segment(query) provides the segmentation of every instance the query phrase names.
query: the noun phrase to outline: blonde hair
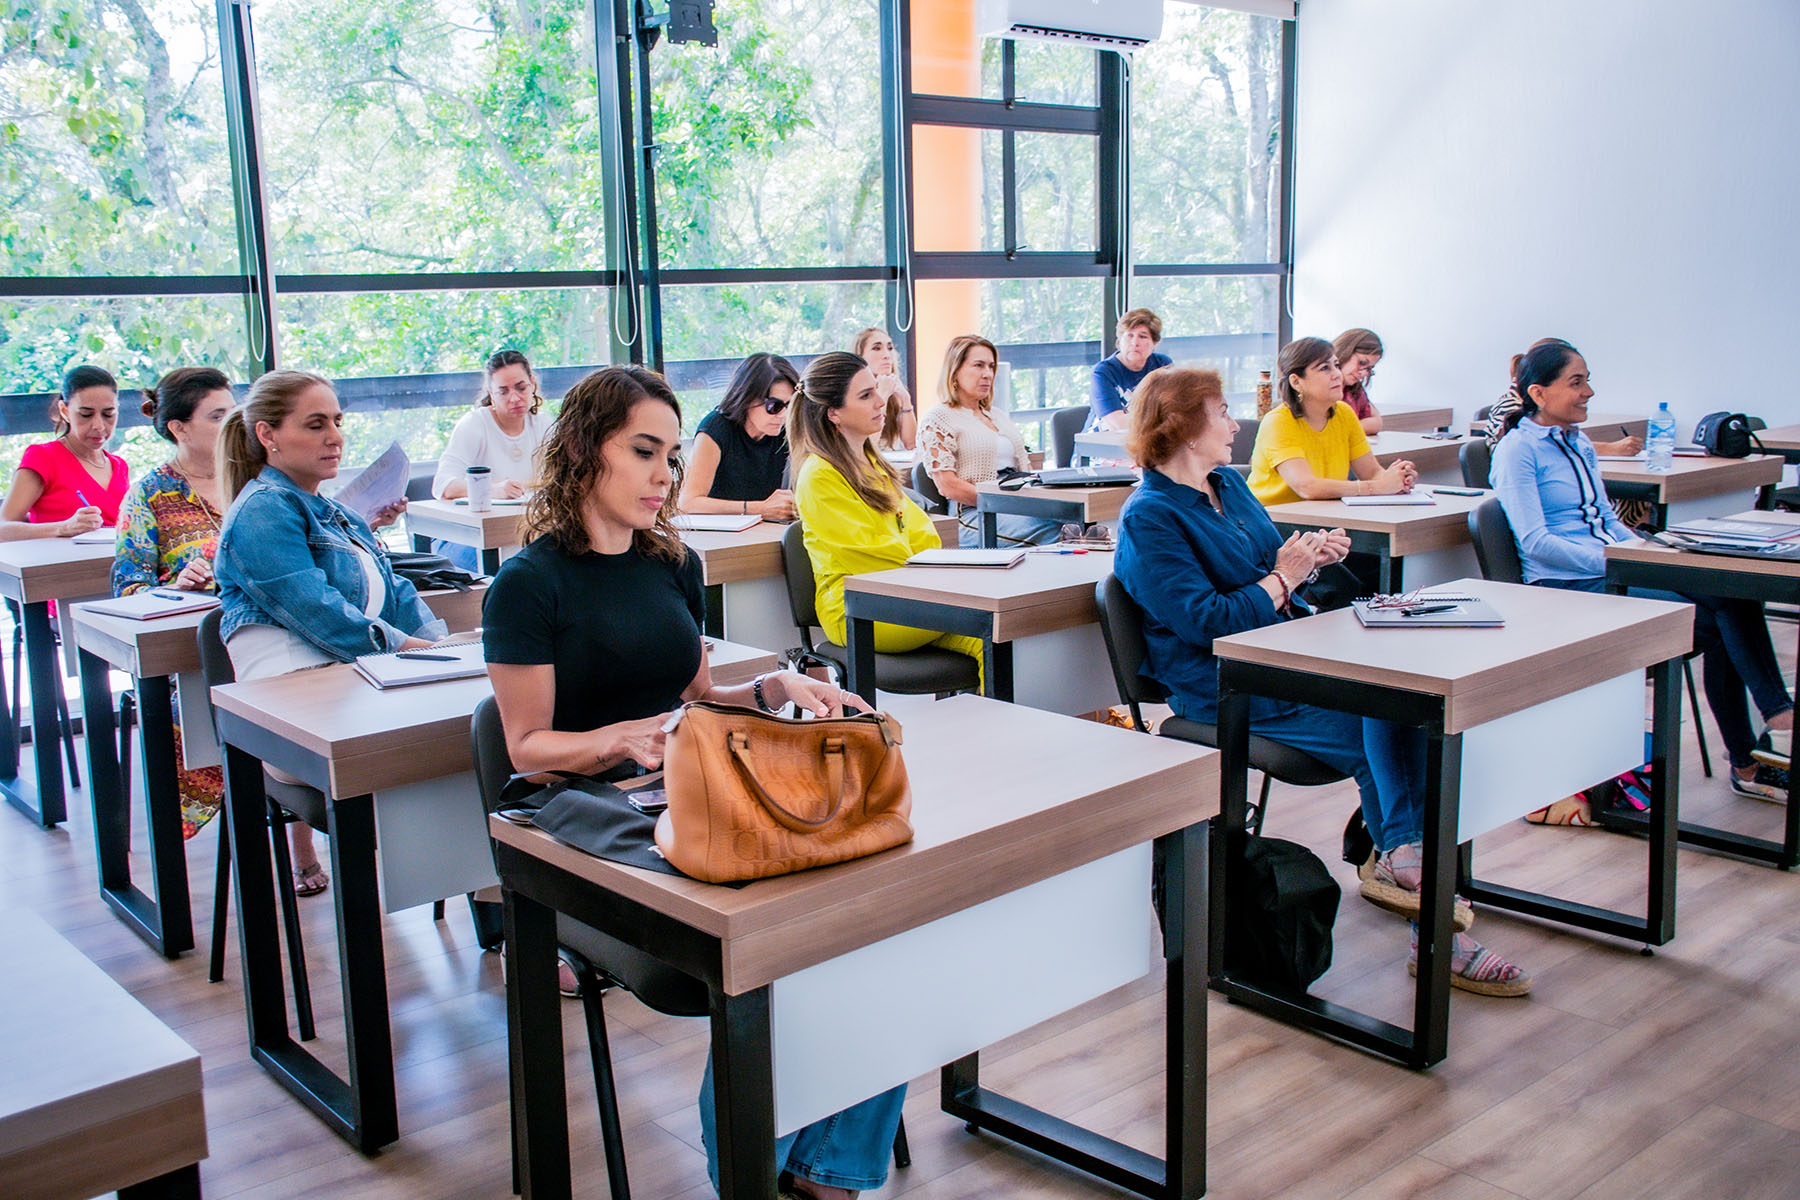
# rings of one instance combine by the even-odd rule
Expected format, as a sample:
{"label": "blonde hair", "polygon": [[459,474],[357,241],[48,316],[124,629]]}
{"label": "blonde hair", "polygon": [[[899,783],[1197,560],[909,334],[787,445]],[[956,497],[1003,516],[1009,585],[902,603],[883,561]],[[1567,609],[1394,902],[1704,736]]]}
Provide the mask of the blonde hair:
{"label": "blonde hair", "polygon": [[[940,399],[954,407],[962,406],[955,379],[971,353],[977,348],[986,348],[994,356],[996,371],[998,366],[998,353],[995,344],[980,335],[966,334],[953,338],[947,347],[943,371],[939,385]],[[985,411],[991,408],[993,395],[991,389],[988,397],[980,402],[980,410]]]}
{"label": "blonde hair", "polygon": [[870,508],[881,513],[899,512],[902,507],[901,480],[889,462],[868,445],[860,461],[828,413],[843,406],[851,382],[867,365],[860,356],[846,352],[832,352],[820,356],[809,365],[796,388],[794,400],[789,409],[787,430],[790,452],[796,474],[808,456],[816,454],[837,470]]}
{"label": "blonde hair", "polygon": [[[897,394],[890,394],[887,400],[882,429],[877,439],[879,445],[884,448],[896,448],[901,445],[900,428],[900,402]],[[878,327],[867,327],[859,332],[853,341],[852,352],[866,361],[868,348],[871,342],[878,338],[893,340],[885,329]],[[899,349],[895,343],[894,352],[896,376],[899,372]]]}
{"label": "blonde hair", "polygon": [[260,422],[277,428],[292,413],[299,395],[316,386],[323,386],[335,392],[330,381],[314,373],[288,370],[267,372],[252,383],[244,403],[228,414],[219,434],[218,462],[223,473],[226,505],[230,505],[267,464],[267,452],[254,431]]}

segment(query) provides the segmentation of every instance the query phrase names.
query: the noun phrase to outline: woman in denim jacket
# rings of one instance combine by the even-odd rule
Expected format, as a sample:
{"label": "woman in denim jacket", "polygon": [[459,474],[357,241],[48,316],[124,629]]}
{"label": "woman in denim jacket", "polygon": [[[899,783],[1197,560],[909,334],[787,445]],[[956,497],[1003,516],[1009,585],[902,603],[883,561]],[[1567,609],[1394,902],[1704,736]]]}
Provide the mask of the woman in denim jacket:
{"label": "woman in denim jacket", "polygon": [[[361,654],[423,647],[446,632],[407,580],[396,576],[369,523],[319,492],[321,483],[336,476],[343,445],[341,408],[329,381],[307,372],[281,371],[265,374],[252,385],[245,404],[227,417],[219,439],[228,512],[220,534],[214,567],[222,606],[221,634],[240,681],[354,659]],[[305,896],[325,890],[327,881],[305,824],[291,823],[297,892]],[[393,521],[401,505],[381,513],[381,525]]]}

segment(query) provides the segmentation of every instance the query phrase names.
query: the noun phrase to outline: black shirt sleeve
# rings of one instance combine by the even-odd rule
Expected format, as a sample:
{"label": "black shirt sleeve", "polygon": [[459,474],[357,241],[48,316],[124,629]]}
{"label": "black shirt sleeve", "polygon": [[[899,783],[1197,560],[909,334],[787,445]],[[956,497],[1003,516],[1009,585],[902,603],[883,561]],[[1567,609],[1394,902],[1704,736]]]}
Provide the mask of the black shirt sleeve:
{"label": "black shirt sleeve", "polygon": [[677,582],[695,624],[704,630],[706,626],[704,592],[701,567],[698,556],[689,551],[676,568]]}
{"label": "black shirt sleeve", "polygon": [[483,603],[483,634],[484,656],[487,662],[520,665],[554,664],[554,610],[556,589],[529,555],[517,555],[503,563],[489,587]]}

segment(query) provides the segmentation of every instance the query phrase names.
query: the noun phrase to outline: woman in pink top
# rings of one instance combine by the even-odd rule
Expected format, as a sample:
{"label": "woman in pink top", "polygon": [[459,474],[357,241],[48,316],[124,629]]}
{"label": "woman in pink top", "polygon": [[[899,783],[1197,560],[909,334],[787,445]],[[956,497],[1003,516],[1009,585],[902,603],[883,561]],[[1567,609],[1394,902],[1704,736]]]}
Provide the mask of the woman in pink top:
{"label": "woman in pink top", "polygon": [[27,447],[0,511],[0,541],[73,536],[99,527],[115,525],[129,481],[126,461],[104,449],[116,429],[118,413],[117,383],[104,369],[83,365],[69,370],[52,413],[58,438]]}

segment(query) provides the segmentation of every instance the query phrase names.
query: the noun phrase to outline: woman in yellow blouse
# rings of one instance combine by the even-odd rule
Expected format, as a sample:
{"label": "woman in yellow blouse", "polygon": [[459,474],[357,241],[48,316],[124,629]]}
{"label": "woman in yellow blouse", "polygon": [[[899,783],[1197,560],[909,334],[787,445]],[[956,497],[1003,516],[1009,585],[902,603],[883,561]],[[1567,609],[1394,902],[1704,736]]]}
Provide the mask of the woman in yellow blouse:
{"label": "woman in yellow blouse", "polygon": [[[844,578],[849,575],[902,566],[911,555],[942,544],[930,518],[904,494],[898,476],[876,450],[887,404],[864,360],[850,353],[830,352],[814,360],[801,379],[789,411],[788,440],[797,469],[794,492],[816,583],[815,603],[820,626],[834,643],[845,645]],[[898,654],[934,644],[971,656],[980,667],[983,646],[979,638],[878,623],[874,627],[876,651]]]}
{"label": "woman in yellow blouse", "polygon": [[1291,342],[1279,356],[1279,394],[1282,402],[1261,421],[1252,454],[1249,488],[1266,507],[1306,499],[1333,499],[1349,496],[1401,494],[1410,491],[1418,476],[1413,463],[1400,459],[1385,469],[1380,466],[1354,413],[1343,401],[1343,377],[1333,344],[1310,336]]}

